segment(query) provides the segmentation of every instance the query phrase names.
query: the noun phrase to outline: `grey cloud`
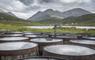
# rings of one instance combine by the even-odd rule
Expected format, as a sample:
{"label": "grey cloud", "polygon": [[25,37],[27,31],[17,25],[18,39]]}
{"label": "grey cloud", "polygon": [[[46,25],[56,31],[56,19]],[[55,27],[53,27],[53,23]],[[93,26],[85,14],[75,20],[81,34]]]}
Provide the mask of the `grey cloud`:
{"label": "grey cloud", "polygon": [[[83,8],[95,7],[92,5],[95,4],[95,3],[91,4],[85,1],[90,1],[90,0],[70,0],[70,1],[74,1],[75,2],[68,3],[64,1],[69,1],[69,0],[27,0],[27,1],[32,1],[33,3],[28,3],[28,4],[30,4],[30,5],[28,5],[27,9],[29,9],[29,10],[37,10],[37,9],[40,10],[40,9],[48,9],[48,8],[51,8],[51,9],[57,9],[58,10],[64,11],[64,8],[65,10],[71,9],[69,8],[82,7]],[[31,4],[36,4],[36,6]],[[22,0],[22,1],[26,1],[26,0]],[[91,0],[91,1],[95,1],[95,0]],[[35,1],[38,1],[38,2],[35,2]],[[82,1],[79,3],[79,1]],[[90,6],[88,6],[90,4]],[[27,2],[26,3],[27,3]],[[82,6],[83,6],[83,7]],[[66,9],[65,9],[66,8]]]}
{"label": "grey cloud", "polygon": [[[25,15],[29,15],[28,16],[32,14],[33,13],[37,12],[38,11],[42,11],[48,9],[52,9],[57,10],[64,11],[75,8],[79,8],[79,7],[90,11],[95,12],[95,0],[63,0],[65,1],[61,0],[0,0],[0,9],[4,9],[8,11],[11,11],[16,13],[16,11],[19,16],[20,14],[22,18],[22,15],[24,18]],[[72,1],[74,2],[69,2]],[[82,2],[79,2],[80,1]],[[91,2],[88,2],[89,1]]]}
{"label": "grey cloud", "polygon": [[26,5],[29,5],[34,3],[34,0],[18,0],[21,2]]}
{"label": "grey cloud", "polygon": [[16,11],[21,12],[27,7],[19,1],[17,0],[0,0],[0,8],[4,9],[8,11]]}
{"label": "grey cloud", "polygon": [[[42,9],[41,8],[40,6],[30,6],[25,9],[26,12],[38,10]],[[29,11],[27,11],[27,10],[28,10]]]}
{"label": "grey cloud", "polygon": [[57,1],[58,3],[58,0],[39,0],[40,3],[52,3],[53,1],[53,3]]}

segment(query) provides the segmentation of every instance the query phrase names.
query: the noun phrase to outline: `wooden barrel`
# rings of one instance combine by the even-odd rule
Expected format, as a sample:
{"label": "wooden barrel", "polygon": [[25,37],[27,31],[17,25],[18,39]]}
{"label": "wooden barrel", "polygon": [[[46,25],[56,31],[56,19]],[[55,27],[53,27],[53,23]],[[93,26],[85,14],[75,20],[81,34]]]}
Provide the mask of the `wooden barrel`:
{"label": "wooden barrel", "polygon": [[38,36],[36,35],[26,35],[24,36],[30,39],[34,38],[38,38]]}
{"label": "wooden barrel", "polygon": [[5,31],[0,31],[0,35],[2,35],[6,33]]}
{"label": "wooden barrel", "polygon": [[4,34],[23,34],[23,32],[7,32]]}
{"label": "wooden barrel", "polygon": [[54,57],[50,57],[46,56],[48,57],[42,56],[44,57],[40,56],[36,56],[38,57],[33,57],[25,59],[20,59],[23,60],[68,60],[66,59]]}
{"label": "wooden barrel", "polygon": [[9,43],[0,43],[0,60],[15,60],[20,59],[27,58],[31,56],[36,56],[37,54],[37,44],[33,43],[25,42],[13,42]]}
{"label": "wooden barrel", "polygon": [[48,46],[44,48],[44,56],[51,56],[56,57],[63,58],[71,60],[95,60],[95,50],[85,47],[81,46],[73,45],[51,45],[53,46]]}
{"label": "wooden barrel", "polygon": [[83,36],[81,35],[77,35],[77,39],[83,39]]}
{"label": "wooden barrel", "polygon": [[82,37],[85,39],[91,40],[95,40],[95,37]]}
{"label": "wooden barrel", "polygon": [[23,37],[7,37],[3,38],[0,38],[0,42],[18,42],[25,41],[29,41],[29,38]]}
{"label": "wooden barrel", "polygon": [[43,38],[49,36],[44,33],[39,33],[41,34],[37,33],[39,34],[35,33],[31,33],[27,32],[23,34],[25,35],[23,36],[30,38],[30,39],[33,38]]}
{"label": "wooden barrel", "polygon": [[77,39],[77,37],[75,36],[56,36],[56,38],[61,39],[63,39],[63,43],[65,44],[69,44],[67,43],[72,39]]}
{"label": "wooden barrel", "polygon": [[0,37],[24,37],[24,34],[2,34],[4,35],[0,35]]}
{"label": "wooden barrel", "polygon": [[31,39],[31,42],[39,44],[38,45],[39,51],[39,55],[40,55],[44,54],[41,52],[43,52],[43,48],[46,46],[52,45],[63,44],[63,40],[62,39],[58,39],[46,38],[34,38],[36,39]]}
{"label": "wooden barrel", "polygon": [[23,34],[30,35],[40,35],[45,33],[41,33],[31,32],[23,32]]}
{"label": "wooden barrel", "polygon": [[29,35],[34,35],[34,33],[30,32],[25,32],[22,34]]}
{"label": "wooden barrel", "polygon": [[68,44],[71,44],[83,46],[88,47],[94,49],[95,49],[95,40],[91,40],[81,39],[82,40],[78,39],[80,40],[76,39],[78,40],[70,40],[70,43]]}
{"label": "wooden barrel", "polygon": [[28,35],[41,35],[42,33],[30,32],[23,32],[23,34]]}

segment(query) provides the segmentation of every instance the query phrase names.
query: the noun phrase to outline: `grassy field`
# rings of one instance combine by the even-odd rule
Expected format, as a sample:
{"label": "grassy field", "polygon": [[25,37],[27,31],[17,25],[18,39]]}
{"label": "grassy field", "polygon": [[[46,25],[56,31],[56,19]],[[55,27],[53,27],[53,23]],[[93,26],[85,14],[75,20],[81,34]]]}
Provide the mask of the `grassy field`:
{"label": "grassy field", "polygon": [[93,21],[89,22],[91,21],[81,22],[76,21],[78,22],[73,22],[67,21],[69,22],[62,21],[64,22],[55,22],[57,23],[49,22],[32,22],[31,25],[34,26],[47,26],[56,24],[60,25],[69,26],[95,26],[95,21]]}
{"label": "grassy field", "polygon": [[[12,24],[8,24],[0,23],[0,30],[3,31],[21,31],[22,32],[26,31],[31,32],[52,32],[50,33],[54,32],[54,29],[37,29],[25,28],[23,24],[18,24],[16,23]],[[86,33],[91,35],[95,35],[95,30],[89,30],[83,29],[69,28],[59,28],[55,31],[57,31],[57,33],[67,33],[65,32],[70,33]]]}

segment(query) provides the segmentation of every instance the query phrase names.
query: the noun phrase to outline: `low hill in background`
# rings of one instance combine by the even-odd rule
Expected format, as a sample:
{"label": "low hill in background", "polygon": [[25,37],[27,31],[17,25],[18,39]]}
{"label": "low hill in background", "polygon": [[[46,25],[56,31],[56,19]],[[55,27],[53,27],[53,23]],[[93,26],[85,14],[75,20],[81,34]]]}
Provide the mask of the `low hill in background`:
{"label": "low hill in background", "polygon": [[67,25],[65,24],[70,25],[68,24],[73,25],[89,25],[87,26],[91,25],[95,26],[95,14],[85,14],[87,15],[83,15],[78,17],[71,17],[63,19],[63,24],[64,24]]}
{"label": "low hill in background", "polygon": [[36,22],[34,23],[39,23],[43,25],[52,25],[56,24],[63,25],[75,25],[78,26],[76,25],[80,26],[79,25],[83,26],[81,25],[86,26],[95,26],[95,14],[85,14],[87,15],[83,15],[78,17],[69,17],[64,19],[56,18],[57,17],[48,18],[48,19]]}
{"label": "low hill in background", "polygon": [[0,12],[0,23],[9,24],[15,24],[20,25],[18,24],[23,25],[31,25],[31,21],[26,21],[28,20],[21,19],[17,17],[13,14],[10,12],[6,13],[4,12]]}

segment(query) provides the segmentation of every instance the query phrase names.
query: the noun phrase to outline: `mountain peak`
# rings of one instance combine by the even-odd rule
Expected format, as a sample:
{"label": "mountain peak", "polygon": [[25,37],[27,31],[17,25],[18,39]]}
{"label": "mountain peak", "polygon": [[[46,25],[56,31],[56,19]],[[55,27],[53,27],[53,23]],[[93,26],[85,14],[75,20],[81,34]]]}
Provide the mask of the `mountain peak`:
{"label": "mountain peak", "polygon": [[49,9],[45,10],[45,12],[50,11],[55,11],[52,9]]}
{"label": "mountain peak", "polygon": [[53,13],[55,11],[52,9],[48,9],[43,12],[47,13]]}
{"label": "mountain peak", "polygon": [[92,13],[84,9],[80,8],[75,8],[68,11],[84,11],[89,13]]}
{"label": "mountain peak", "polygon": [[70,17],[76,17],[81,16],[86,14],[90,14],[92,13],[88,11],[81,8],[75,8],[70,10],[69,10],[65,12],[63,12],[65,18]]}
{"label": "mountain peak", "polygon": [[81,8],[73,8],[75,9],[71,9],[74,10],[85,10]]}

